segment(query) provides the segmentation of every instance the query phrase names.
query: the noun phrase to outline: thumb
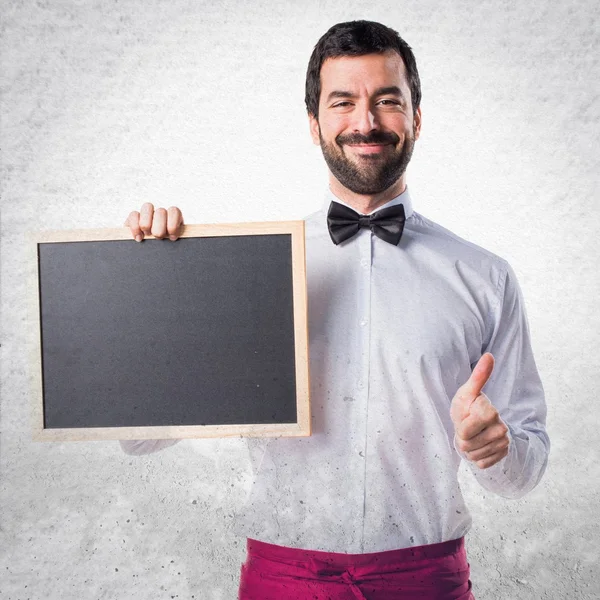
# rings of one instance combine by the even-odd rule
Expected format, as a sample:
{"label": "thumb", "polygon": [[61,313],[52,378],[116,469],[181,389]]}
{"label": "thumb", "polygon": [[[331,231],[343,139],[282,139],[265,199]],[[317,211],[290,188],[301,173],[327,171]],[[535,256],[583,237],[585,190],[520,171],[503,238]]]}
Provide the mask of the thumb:
{"label": "thumb", "polygon": [[482,389],[489,379],[492,373],[494,366],[494,356],[489,352],[482,355],[473,370],[470,377],[462,387],[461,391],[463,396],[471,396],[473,399],[480,395]]}
{"label": "thumb", "polygon": [[482,389],[491,375],[494,365],[494,359],[491,353],[485,353],[479,360],[473,370],[469,378],[457,391],[451,403],[450,414],[452,420],[456,426],[464,420],[469,414],[471,405],[480,394]]}

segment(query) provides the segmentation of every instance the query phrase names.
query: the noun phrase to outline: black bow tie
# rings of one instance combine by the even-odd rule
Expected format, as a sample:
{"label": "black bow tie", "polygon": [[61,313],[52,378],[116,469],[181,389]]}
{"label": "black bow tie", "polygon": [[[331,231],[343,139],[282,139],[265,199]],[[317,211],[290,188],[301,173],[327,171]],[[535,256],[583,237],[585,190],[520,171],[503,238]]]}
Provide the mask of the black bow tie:
{"label": "black bow tie", "polygon": [[370,215],[361,215],[348,207],[333,201],[330,206],[327,217],[329,232],[332,240],[336,245],[355,235],[361,227],[369,228],[377,236],[387,242],[397,246],[400,241],[405,221],[405,214],[403,205],[399,204],[379,210]]}

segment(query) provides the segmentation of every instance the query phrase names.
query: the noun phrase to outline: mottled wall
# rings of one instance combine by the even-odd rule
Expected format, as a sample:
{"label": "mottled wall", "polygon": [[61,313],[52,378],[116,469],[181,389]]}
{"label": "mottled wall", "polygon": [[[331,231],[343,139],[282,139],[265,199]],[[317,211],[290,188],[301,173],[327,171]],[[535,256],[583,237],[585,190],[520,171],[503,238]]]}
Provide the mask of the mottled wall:
{"label": "mottled wall", "polygon": [[301,218],[320,206],[326,181],[320,150],[310,143],[303,103],[304,72],[315,40],[334,22],[356,18],[377,19],[399,30],[416,51],[423,83],[423,129],[408,176],[417,211],[511,261],[524,291],[537,363],[547,392],[549,432],[553,443],[550,464],[543,483],[522,501],[507,501],[482,492],[466,472],[461,477],[475,524],[467,540],[477,600],[598,598],[600,474],[597,432],[600,422],[597,394],[600,278],[598,244],[599,4],[593,0],[476,2],[314,0],[274,2],[160,0],[63,0],[30,2],[2,0],[2,219],[1,264],[2,306],[0,440],[0,597],[7,600],[44,599],[235,598],[243,543],[230,530],[232,513],[242,505],[251,473],[242,441],[187,441],[150,457],[125,456],[116,442],[39,444],[31,442],[26,276],[33,270],[26,253],[27,230],[121,226],[128,212],[145,201],[182,207],[187,223]]}

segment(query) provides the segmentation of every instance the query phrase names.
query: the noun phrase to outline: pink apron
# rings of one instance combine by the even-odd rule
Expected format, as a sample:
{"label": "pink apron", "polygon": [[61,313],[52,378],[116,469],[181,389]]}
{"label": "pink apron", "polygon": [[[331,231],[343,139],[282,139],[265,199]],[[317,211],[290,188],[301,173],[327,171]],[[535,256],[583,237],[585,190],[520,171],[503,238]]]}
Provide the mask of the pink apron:
{"label": "pink apron", "polygon": [[366,554],[344,554],[288,548],[248,539],[246,562],[242,565],[239,595],[240,600],[474,600],[469,579],[470,570],[466,555],[463,537],[455,540],[430,545]]}

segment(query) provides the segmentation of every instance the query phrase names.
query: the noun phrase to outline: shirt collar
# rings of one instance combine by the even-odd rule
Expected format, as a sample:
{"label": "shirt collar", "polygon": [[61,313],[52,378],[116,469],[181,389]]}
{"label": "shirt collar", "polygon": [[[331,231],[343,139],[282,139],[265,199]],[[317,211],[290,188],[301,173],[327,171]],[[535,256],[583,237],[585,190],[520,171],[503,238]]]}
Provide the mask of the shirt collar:
{"label": "shirt collar", "polygon": [[[408,186],[406,186],[404,192],[379,207],[370,213],[366,214],[371,214],[381,209],[403,203],[405,215],[406,220],[411,216],[413,211],[411,198],[409,192]],[[334,195],[332,191],[328,188],[325,194],[324,211],[327,212],[332,201],[334,201],[350,208],[353,208]]]}

